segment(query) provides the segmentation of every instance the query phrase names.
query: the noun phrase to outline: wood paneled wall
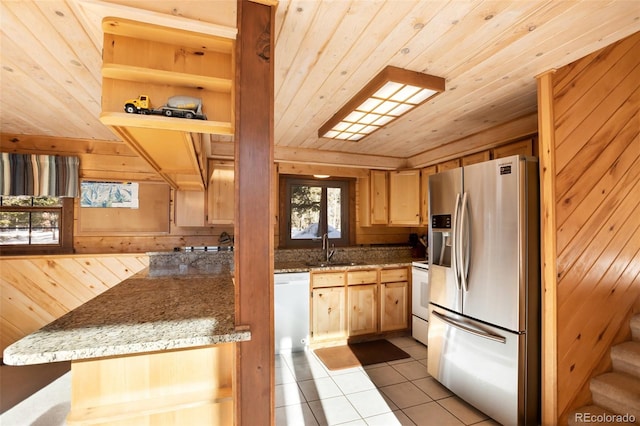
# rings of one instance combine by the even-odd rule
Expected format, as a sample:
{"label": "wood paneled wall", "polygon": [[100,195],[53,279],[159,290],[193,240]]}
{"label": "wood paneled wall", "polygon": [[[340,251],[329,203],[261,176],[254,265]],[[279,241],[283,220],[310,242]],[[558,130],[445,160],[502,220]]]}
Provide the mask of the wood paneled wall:
{"label": "wood paneled wall", "polygon": [[148,255],[136,255],[124,254],[122,255],[65,255],[0,257],[0,352],[12,343],[42,327],[148,266]]}
{"label": "wood paneled wall", "polygon": [[[123,142],[85,139],[68,139],[39,136],[6,134],[2,133],[0,137],[0,151],[30,154],[75,155],[80,158],[80,178],[90,180],[148,182],[165,185],[161,177]],[[174,247],[217,245],[219,235],[223,232],[233,233],[233,226],[199,227],[176,227],[173,220],[174,212],[175,191],[171,191],[170,210],[170,223],[165,227],[164,232],[84,232],[78,224],[77,216],[79,209],[77,199],[75,204],[76,218],[74,229],[74,246],[76,253],[143,253],[151,251],[163,251],[170,250]]]}
{"label": "wood paneled wall", "polygon": [[558,422],[565,425],[568,412],[584,403],[583,389],[621,330],[640,294],[640,156],[640,32],[551,73],[553,124],[549,134],[540,133],[541,149],[556,154],[548,160],[556,164],[541,164],[542,169],[555,166],[553,189],[555,200],[543,199],[543,203],[554,203],[555,215],[555,241],[542,241],[550,253],[554,249],[557,257],[546,262],[555,261],[556,275],[555,287],[545,284],[556,292],[557,336],[543,336],[546,341],[557,337],[557,386],[556,393]]}

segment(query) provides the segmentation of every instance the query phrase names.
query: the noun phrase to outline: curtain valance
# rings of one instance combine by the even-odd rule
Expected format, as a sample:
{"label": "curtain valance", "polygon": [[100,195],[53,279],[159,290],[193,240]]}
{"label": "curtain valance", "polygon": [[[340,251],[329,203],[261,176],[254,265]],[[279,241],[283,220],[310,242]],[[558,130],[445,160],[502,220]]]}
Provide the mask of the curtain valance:
{"label": "curtain valance", "polygon": [[79,157],[63,156],[2,153],[0,165],[0,185],[1,195],[11,195],[75,197],[79,197]]}

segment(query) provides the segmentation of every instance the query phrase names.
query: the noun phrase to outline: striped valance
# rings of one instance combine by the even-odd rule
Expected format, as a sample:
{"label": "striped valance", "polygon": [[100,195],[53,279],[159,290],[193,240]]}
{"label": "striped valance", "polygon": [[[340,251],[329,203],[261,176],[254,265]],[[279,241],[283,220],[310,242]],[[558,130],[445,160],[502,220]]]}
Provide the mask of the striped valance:
{"label": "striped valance", "polygon": [[10,196],[24,195],[31,196],[79,197],[79,157],[23,154],[2,153],[2,160],[0,164],[0,185],[1,195]]}

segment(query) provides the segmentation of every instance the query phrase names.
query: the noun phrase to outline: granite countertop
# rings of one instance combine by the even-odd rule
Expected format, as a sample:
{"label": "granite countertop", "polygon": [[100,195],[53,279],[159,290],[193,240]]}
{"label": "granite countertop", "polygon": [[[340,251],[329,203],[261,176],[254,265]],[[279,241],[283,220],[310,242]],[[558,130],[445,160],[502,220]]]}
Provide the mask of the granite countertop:
{"label": "granite countertop", "polygon": [[300,272],[321,271],[342,270],[346,269],[351,270],[368,269],[377,267],[381,267],[385,268],[410,266],[412,261],[416,259],[399,259],[397,260],[369,262],[356,262],[356,264],[341,264],[339,263],[329,264],[325,266],[311,266],[306,262],[298,261],[276,262],[274,268],[274,273],[293,273]]}
{"label": "granite countertop", "polygon": [[250,341],[251,335],[249,331],[236,329],[234,318],[234,290],[230,270],[223,266],[217,271],[204,275],[150,276],[146,270],[122,282],[46,326],[7,347],[4,352],[4,363],[11,365],[25,365],[84,359],[212,345],[227,342]]}

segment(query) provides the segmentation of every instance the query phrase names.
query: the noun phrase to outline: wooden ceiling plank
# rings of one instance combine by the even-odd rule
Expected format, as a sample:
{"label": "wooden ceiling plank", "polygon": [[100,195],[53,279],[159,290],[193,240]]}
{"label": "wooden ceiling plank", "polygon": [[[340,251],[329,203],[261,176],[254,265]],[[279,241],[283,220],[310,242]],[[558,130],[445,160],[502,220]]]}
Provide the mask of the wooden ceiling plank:
{"label": "wooden ceiling plank", "polygon": [[93,76],[92,86],[85,88],[89,94],[95,87],[100,85],[99,72],[101,67],[100,54],[101,50],[93,43],[87,39],[85,31],[74,12],[65,1],[46,1],[34,3],[40,10],[42,14],[61,37],[61,41],[77,58],[82,58],[81,62],[83,67],[88,71],[88,78]]}
{"label": "wooden ceiling plank", "polygon": [[284,82],[288,81],[289,77],[289,72],[296,72],[292,67],[294,66],[293,62],[301,45],[301,41],[308,37],[308,32],[312,29],[312,24],[321,2],[310,2],[303,0],[292,0],[289,4],[287,12],[283,17],[284,19],[279,36],[275,41],[275,53],[276,59],[274,78],[275,92],[274,96],[276,105],[280,96],[279,91],[284,89]]}
{"label": "wooden ceiling plank", "polygon": [[[3,61],[3,66],[12,68],[10,82],[3,82],[2,92],[4,97],[10,97],[15,108],[20,109],[26,117],[33,118],[35,123],[42,122],[42,127],[55,123],[64,126],[64,130],[68,136],[77,137],[87,134],[93,121],[93,115],[83,106],[78,104],[75,98],[71,97],[67,91],[59,85],[57,81],[51,81],[47,74],[43,71],[38,64],[28,63],[18,64],[8,59]],[[71,116],[70,120],[63,123],[59,120],[51,119],[62,115]],[[13,48],[13,42],[5,39],[3,43],[3,49],[9,49]],[[101,128],[94,131],[99,138]],[[61,128],[53,128],[56,133],[60,132]],[[34,78],[34,74],[40,78]]]}
{"label": "wooden ceiling plank", "polygon": [[[379,8],[375,16],[349,47],[343,45],[341,37],[335,41],[336,51],[326,52],[340,61],[331,73],[325,76],[317,76],[319,80],[308,85],[306,90],[295,95],[294,106],[288,108],[289,113],[276,109],[277,113],[291,115],[291,119],[283,125],[278,122],[275,129],[278,145],[294,145],[312,147],[299,142],[307,139],[308,135],[314,132],[352,96],[365,86],[370,79],[388,63],[388,58],[393,55],[397,45],[402,43],[415,32],[413,24],[402,25],[403,18],[408,15],[423,16],[427,5],[419,2],[384,2]],[[314,111],[312,121],[300,118],[306,109]],[[353,31],[352,23],[341,30]],[[298,126],[300,122],[305,122],[305,127]],[[371,10],[375,9],[370,4]]]}
{"label": "wooden ceiling plank", "polygon": [[[64,81],[72,90],[75,86],[79,89],[75,96],[79,101],[80,105],[84,105],[99,104],[99,97],[90,96],[100,92],[100,84],[96,74],[91,73],[100,70],[88,68],[95,60],[99,52],[93,50],[93,46],[89,46],[90,50],[76,53],[67,42],[59,27],[63,27],[71,24],[63,22],[52,25],[37,6],[35,2],[5,2],[5,13],[11,13],[2,24],[11,26],[7,31],[7,36],[15,42],[22,49],[23,55],[28,56],[41,67],[43,71],[51,74],[55,80],[59,80],[61,76],[65,76]],[[41,46],[43,49],[26,48],[26,46]],[[42,50],[47,51],[46,55],[41,54]],[[22,27],[19,31],[17,25]],[[37,30],[37,36],[33,32]],[[96,102],[87,102],[89,100]]]}

